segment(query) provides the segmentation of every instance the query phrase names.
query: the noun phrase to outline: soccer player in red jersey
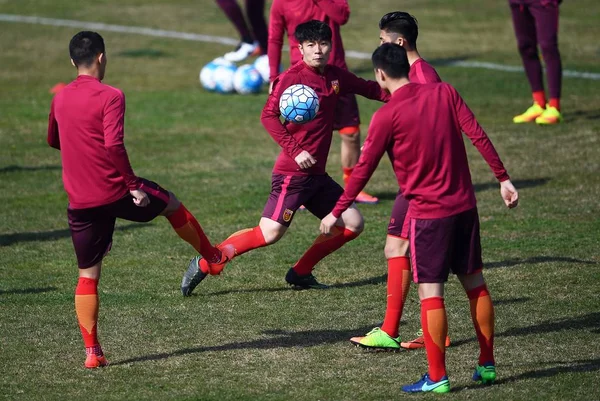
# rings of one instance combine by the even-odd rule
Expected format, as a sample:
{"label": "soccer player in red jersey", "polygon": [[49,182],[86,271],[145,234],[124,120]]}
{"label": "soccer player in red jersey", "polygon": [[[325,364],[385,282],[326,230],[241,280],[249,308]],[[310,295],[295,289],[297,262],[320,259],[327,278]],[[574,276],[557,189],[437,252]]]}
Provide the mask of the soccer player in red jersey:
{"label": "soccer player in red jersey", "polygon": [[62,162],[63,180],[69,203],[67,210],[69,224],[79,268],[79,278],[75,293],[75,308],[86,350],[85,368],[105,366],[107,362],[97,337],[97,327],[99,306],[98,287],[103,259],[110,249],[116,218],[139,222],[147,222],[160,215],[167,218],[178,235],[190,244],[204,257],[213,262],[222,262],[226,256],[210,243],[196,219],[174,195],[153,182],[137,176],[133,172],[124,144],[124,127],[125,99],[122,91],[102,83],[107,63],[104,40],[97,32],[81,31],[71,39],[69,46],[71,62],[77,69],[78,76],[53,98],[50,111],[47,141],[50,146],[60,150]]}
{"label": "soccer player in red jersey", "polygon": [[517,207],[518,195],[493,145],[471,111],[456,90],[447,83],[421,84],[409,83],[408,76],[410,68],[405,49],[395,44],[382,44],[372,55],[377,82],[392,94],[391,100],[373,115],[361,157],[352,178],[331,213],[322,220],[320,228],[323,234],[329,234],[341,215],[368,181],[384,153],[388,153],[402,193],[409,202],[407,231],[410,245],[410,254],[414,281],[418,283],[421,303],[421,317],[429,369],[422,379],[401,389],[407,392],[449,392],[450,388],[445,365],[445,339],[447,335],[447,320],[444,303],[444,285],[450,271],[457,275],[469,298],[472,319],[480,346],[480,353],[473,377],[476,381],[492,383],[496,377],[493,349],[494,333],[494,308],[483,277],[478,213],[462,133],[463,131],[487,162],[500,184],[501,197],[509,208]]}
{"label": "soccer player in red jersey", "polygon": [[[396,350],[400,348],[412,349],[425,348],[422,329],[414,340],[401,342],[398,337],[398,330],[404,306],[410,286],[410,273],[409,244],[406,233],[401,232],[407,221],[406,217],[408,209],[408,202],[399,189],[392,211],[384,250],[388,267],[386,309],[384,320],[381,328],[376,327],[364,336],[354,337],[350,339],[352,343],[362,347],[389,350]],[[421,57],[417,49],[418,25],[416,18],[408,13],[400,11],[386,13],[379,22],[380,34],[380,44],[389,43],[395,43],[405,48],[410,67],[408,75],[410,82],[423,84],[441,82],[440,78],[435,69]],[[449,336],[446,340],[446,346],[450,345]]]}
{"label": "soccer player in red jersey", "polygon": [[[345,53],[339,27],[349,22],[350,8],[347,0],[274,0],[271,8],[269,22],[268,56],[270,68],[270,79],[271,83],[279,74],[279,68],[281,64],[283,40],[286,31],[289,44],[291,66],[295,64],[302,59],[294,33],[298,24],[311,20],[317,20],[325,22],[332,29],[332,38],[330,64],[346,70]],[[341,161],[345,184],[351,175],[360,155],[360,122],[358,105],[354,94],[349,93],[339,98],[333,127],[341,136]],[[357,203],[374,204],[378,202],[377,198],[363,191],[357,198]]]}
{"label": "soccer player in red jersey", "polygon": [[264,16],[265,0],[245,0],[245,7],[246,16],[252,28],[252,32],[247,24],[243,13],[237,1],[235,0],[216,0],[216,2],[236,28],[242,40],[234,51],[226,53],[223,57],[226,60],[232,62],[240,62],[252,55],[267,55],[267,50],[268,31]]}
{"label": "soccer player in red jersey", "polygon": [[[336,109],[339,99],[347,93],[355,93],[370,99],[385,101],[390,97],[375,81],[367,81],[342,68],[327,63],[332,49],[332,32],[328,25],[320,21],[313,20],[297,26],[295,34],[303,59],[274,80],[273,89],[262,112],[261,123],[282,149],[275,163],[272,176],[272,188],[258,226],[234,233],[217,247],[224,250],[232,246],[235,257],[251,250],[273,244],[283,236],[291,223],[296,211],[302,205],[315,216],[322,218],[332,210],[343,190],[326,172],[326,164],[331,142]],[[322,259],[359,235],[363,228],[363,218],[358,210],[350,206],[340,217],[330,236],[319,235],[312,245],[287,273],[285,280],[295,289],[328,288],[316,280],[312,273],[314,266]],[[292,85],[301,83],[310,87],[318,94],[320,107],[315,119],[305,124],[298,124],[280,121],[279,100],[283,91]],[[184,282],[189,294],[208,274],[220,274],[226,263],[213,263],[201,258],[198,265],[198,257],[193,259],[184,277]]]}
{"label": "soccer player in red jersey", "polygon": [[[527,78],[531,87],[534,104],[522,114],[513,117],[513,123],[525,123],[534,121],[539,125],[548,125],[560,123],[563,119],[560,109],[562,66],[560,54],[558,47],[558,25],[560,0],[509,0],[513,24],[518,46]],[[542,67],[538,51],[538,44],[544,58],[550,98],[547,104],[544,88]]]}

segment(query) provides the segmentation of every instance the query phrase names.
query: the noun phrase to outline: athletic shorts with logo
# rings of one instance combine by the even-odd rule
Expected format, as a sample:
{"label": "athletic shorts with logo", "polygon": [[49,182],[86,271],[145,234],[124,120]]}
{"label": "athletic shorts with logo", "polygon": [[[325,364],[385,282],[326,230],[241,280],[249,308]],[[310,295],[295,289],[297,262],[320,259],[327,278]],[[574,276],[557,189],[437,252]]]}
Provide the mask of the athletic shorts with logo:
{"label": "athletic shorts with logo", "polygon": [[404,197],[400,191],[398,191],[392,210],[390,220],[388,226],[388,235],[399,237],[403,239],[408,239],[409,221],[407,217],[409,203]]}
{"label": "athletic shorts with logo", "polygon": [[303,205],[314,215],[320,219],[324,218],[328,214],[332,211],[337,201],[343,192],[343,188],[327,174],[321,175],[298,176],[277,174],[275,172],[272,176],[272,189],[263,211],[262,216],[277,222],[285,226],[289,227],[296,211]]}
{"label": "athletic shorts with logo", "polygon": [[97,207],[82,209],[72,209],[68,207],[67,212],[70,230],[79,268],[88,268],[100,262],[110,249],[116,220],[118,218],[136,222],[149,222],[161,214],[169,203],[169,192],[154,182],[143,179],[140,189],[147,193],[150,203],[145,207],[136,206],[133,201],[133,197],[129,194],[114,202]]}
{"label": "athletic shorts with logo", "polygon": [[482,267],[479,218],[476,207],[453,216],[437,219],[420,219],[410,218],[409,227],[410,254],[414,281],[418,283],[442,283],[447,281],[450,272],[463,275],[477,273]]}

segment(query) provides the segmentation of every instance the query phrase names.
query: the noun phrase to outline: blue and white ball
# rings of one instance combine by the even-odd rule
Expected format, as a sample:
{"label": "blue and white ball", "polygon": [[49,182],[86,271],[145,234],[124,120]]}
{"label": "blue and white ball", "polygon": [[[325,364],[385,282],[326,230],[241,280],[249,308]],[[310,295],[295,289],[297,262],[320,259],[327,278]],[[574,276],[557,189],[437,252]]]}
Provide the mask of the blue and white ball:
{"label": "blue and white ball", "polygon": [[216,92],[221,93],[229,93],[234,91],[233,81],[236,70],[237,69],[235,65],[231,64],[232,65],[220,65],[215,69],[214,74],[214,79],[216,84],[215,88]]}
{"label": "blue and white ball", "polygon": [[[258,70],[262,77],[265,83],[269,83],[270,77],[270,67],[268,57],[267,55],[262,55],[257,58],[254,63],[254,67]],[[280,74],[283,70],[283,66],[281,64],[279,68],[279,72]]]}
{"label": "blue and white ball", "polygon": [[315,118],[319,109],[319,100],[315,91],[311,88],[302,84],[297,84],[291,86],[284,90],[280,97],[279,106],[281,114],[287,121],[299,124],[307,123]]}
{"label": "blue and white ball", "polygon": [[239,67],[234,74],[233,83],[234,88],[238,93],[243,94],[259,93],[263,82],[260,72],[254,68],[253,65],[247,64]]}
{"label": "blue and white ball", "polygon": [[233,66],[233,64],[221,58],[217,58],[206,65],[202,68],[199,75],[199,79],[201,84],[206,90],[211,91],[215,91],[216,89],[217,83],[215,79],[215,72],[219,66]]}

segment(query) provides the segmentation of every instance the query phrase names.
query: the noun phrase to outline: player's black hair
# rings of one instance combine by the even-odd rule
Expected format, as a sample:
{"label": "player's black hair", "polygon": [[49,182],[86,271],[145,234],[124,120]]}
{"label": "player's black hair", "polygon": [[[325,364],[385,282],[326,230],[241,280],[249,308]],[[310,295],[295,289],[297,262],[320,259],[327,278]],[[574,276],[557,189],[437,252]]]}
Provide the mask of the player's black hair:
{"label": "player's black hair", "polygon": [[380,20],[379,25],[380,30],[395,33],[403,36],[412,47],[416,47],[416,43],[418,36],[418,22],[416,18],[407,12],[396,11],[385,14]]}
{"label": "player's black hair", "polygon": [[316,42],[323,41],[332,41],[332,31],[328,25],[321,21],[316,20],[313,20],[297,25],[294,35],[297,41],[301,44],[308,41],[312,41]]}
{"label": "player's black hair", "polygon": [[105,48],[104,41],[101,35],[95,32],[89,31],[82,31],[74,35],[69,44],[69,50],[70,56],[76,66],[90,66],[97,55],[105,52]]}
{"label": "player's black hair", "polygon": [[410,67],[405,49],[401,46],[391,43],[385,43],[378,47],[372,54],[372,61],[374,68],[383,70],[388,77],[396,79],[403,78],[408,78]]}

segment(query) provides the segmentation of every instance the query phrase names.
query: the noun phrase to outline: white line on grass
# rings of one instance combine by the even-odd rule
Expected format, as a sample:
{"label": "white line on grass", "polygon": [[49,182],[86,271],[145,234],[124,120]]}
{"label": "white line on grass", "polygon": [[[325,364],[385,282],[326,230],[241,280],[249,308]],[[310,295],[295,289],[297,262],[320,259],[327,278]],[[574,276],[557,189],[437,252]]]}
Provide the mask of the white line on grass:
{"label": "white line on grass", "polygon": [[[0,21],[9,22],[25,23],[75,28],[124,33],[128,33],[167,38],[171,38],[229,45],[238,45],[238,40],[230,38],[208,35],[140,27],[116,25],[102,23],[28,16],[5,14],[0,14]],[[474,68],[495,70],[507,72],[524,72],[522,67],[485,62],[471,61],[450,61],[444,64],[450,66],[466,68]],[[568,77],[596,80],[600,80],[600,73],[584,72],[569,70],[563,70],[563,76]],[[370,54],[351,50],[346,52],[346,57],[357,59],[370,59]]]}

